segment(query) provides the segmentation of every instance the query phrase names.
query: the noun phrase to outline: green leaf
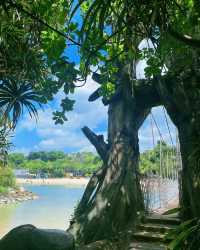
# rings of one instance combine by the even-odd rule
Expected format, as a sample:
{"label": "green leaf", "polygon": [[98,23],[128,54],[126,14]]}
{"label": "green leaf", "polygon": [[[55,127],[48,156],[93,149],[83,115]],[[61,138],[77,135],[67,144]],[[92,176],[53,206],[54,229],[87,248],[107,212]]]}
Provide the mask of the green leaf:
{"label": "green leaf", "polygon": [[181,232],[168,246],[169,250],[178,250],[182,249],[182,248],[185,244],[185,240],[192,234],[194,233],[197,228],[197,226],[192,226],[194,227],[191,227],[188,229]]}
{"label": "green leaf", "polygon": [[169,215],[180,212],[181,210],[181,208],[179,207],[175,208],[174,208],[167,211],[162,214],[164,215]]}

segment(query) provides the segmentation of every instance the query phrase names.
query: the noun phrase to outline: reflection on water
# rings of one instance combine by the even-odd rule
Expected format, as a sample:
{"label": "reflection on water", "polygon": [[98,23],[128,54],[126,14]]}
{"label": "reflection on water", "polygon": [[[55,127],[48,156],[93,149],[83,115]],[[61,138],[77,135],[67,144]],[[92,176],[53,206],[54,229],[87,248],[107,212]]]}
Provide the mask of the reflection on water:
{"label": "reflection on water", "polygon": [[15,204],[11,204],[13,205],[1,205],[0,208],[0,237],[6,233],[9,229],[9,225],[15,210],[16,210],[16,206],[18,205]]}
{"label": "reflection on water", "polygon": [[69,220],[78,201],[81,197],[85,188],[81,187],[51,186],[38,186],[28,185],[24,187],[28,190],[33,192],[39,196],[39,200],[28,201],[15,205],[8,205],[0,206],[0,237],[2,236],[14,227],[24,224],[33,224],[38,227],[45,228],[53,228],[66,229],[69,224]]}

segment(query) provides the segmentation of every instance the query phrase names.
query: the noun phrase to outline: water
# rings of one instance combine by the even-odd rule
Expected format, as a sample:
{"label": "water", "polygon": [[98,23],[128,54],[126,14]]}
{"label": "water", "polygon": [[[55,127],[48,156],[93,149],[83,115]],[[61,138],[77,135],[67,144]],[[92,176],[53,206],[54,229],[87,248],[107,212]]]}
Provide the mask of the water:
{"label": "water", "polygon": [[66,229],[69,225],[69,221],[76,205],[78,201],[81,197],[84,191],[84,187],[76,187],[48,185],[26,185],[25,189],[33,192],[39,196],[39,199],[30,201],[26,201],[18,204],[13,204],[0,206],[0,237],[1,237],[13,228],[19,225],[26,224],[33,224],[38,227],[43,228],[51,228]]}
{"label": "water", "polygon": [[[15,227],[19,225],[26,224],[32,224],[38,227],[43,228],[55,228],[64,230],[68,228],[70,219],[76,205],[78,201],[81,198],[84,191],[84,187],[78,187],[47,185],[26,185],[25,188],[26,189],[33,192],[39,196],[39,199],[31,201],[28,201],[17,204],[12,204],[8,205],[0,206],[0,238],[10,230]],[[177,182],[173,184],[173,186],[171,182],[164,186],[164,193],[162,189],[159,194],[157,185],[154,185],[152,191],[150,188],[150,203],[154,209],[160,207],[160,204],[177,196],[178,198],[178,186]]]}

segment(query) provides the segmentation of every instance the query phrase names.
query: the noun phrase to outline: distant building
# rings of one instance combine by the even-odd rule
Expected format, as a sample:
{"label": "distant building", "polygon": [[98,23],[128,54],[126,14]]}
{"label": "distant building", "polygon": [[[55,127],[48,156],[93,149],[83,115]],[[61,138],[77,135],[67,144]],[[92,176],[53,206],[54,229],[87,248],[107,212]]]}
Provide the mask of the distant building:
{"label": "distant building", "polygon": [[30,173],[29,170],[25,169],[14,169],[14,174],[16,177],[17,178],[29,178],[30,177]]}
{"label": "distant building", "polygon": [[85,173],[83,171],[79,170],[73,170],[71,169],[70,171],[68,170],[65,171],[65,176],[68,177],[84,177],[85,175]]}

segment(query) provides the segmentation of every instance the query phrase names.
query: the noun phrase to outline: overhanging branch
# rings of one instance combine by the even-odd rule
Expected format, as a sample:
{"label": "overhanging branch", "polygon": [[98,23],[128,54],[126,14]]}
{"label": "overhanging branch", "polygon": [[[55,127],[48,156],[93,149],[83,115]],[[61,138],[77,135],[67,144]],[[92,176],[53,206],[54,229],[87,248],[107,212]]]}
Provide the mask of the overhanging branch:
{"label": "overhanging branch", "polygon": [[108,144],[104,142],[104,140],[103,135],[97,135],[87,127],[86,126],[82,128],[82,130],[84,134],[96,149],[96,150],[102,159],[105,163],[107,162],[108,154]]}
{"label": "overhanging branch", "polygon": [[154,78],[150,80],[147,79],[137,80],[137,84],[134,87],[134,94],[136,102],[137,105],[143,109],[150,108],[148,107],[153,107],[161,105],[162,102],[159,91],[158,90],[158,82],[157,78]]}
{"label": "overhanging branch", "polygon": [[184,34],[182,34],[174,30],[170,27],[168,29],[169,34],[174,38],[177,40],[178,40],[183,43],[184,43],[189,46],[197,48],[200,48],[200,41],[199,39],[195,39],[188,35]]}
{"label": "overhanging branch", "polygon": [[68,35],[67,35],[51,26],[46,22],[34,14],[24,9],[22,5],[15,3],[11,1],[8,2],[11,7],[15,8],[19,11],[22,12],[33,19],[37,21],[51,30],[64,37],[70,41],[75,45],[76,45],[80,47],[81,45],[81,44],[77,42]]}

